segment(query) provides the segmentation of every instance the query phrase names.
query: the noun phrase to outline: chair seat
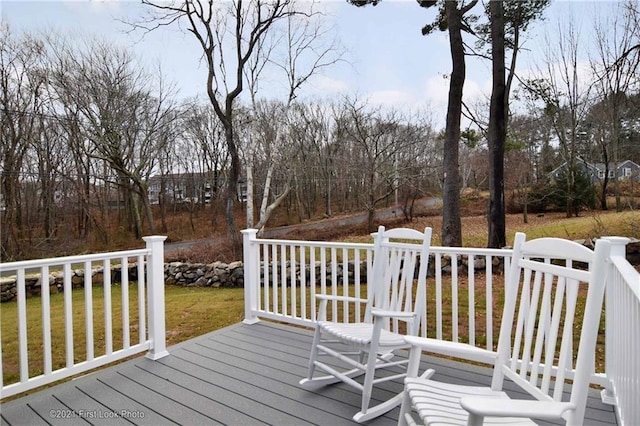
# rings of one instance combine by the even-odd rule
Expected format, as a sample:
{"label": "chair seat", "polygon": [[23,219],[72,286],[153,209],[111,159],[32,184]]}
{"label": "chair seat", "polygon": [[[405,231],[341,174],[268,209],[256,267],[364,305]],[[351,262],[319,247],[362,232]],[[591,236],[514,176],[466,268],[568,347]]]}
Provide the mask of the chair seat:
{"label": "chair seat", "polygon": [[[319,321],[317,324],[323,331],[339,338],[346,343],[351,343],[359,345],[367,345],[372,341],[373,328],[373,324],[369,323],[338,323],[326,321]],[[382,329],[379,344],[379,349],[398,348],[408,348],[409,344],[405,341],[402,335],[398,334]]]}
{"label": "chair seat", "polygon": [[[408,393],[419,416],[425,425],[437,425],[441,424],[452,425],[467,425],[468,413],[460,406],[460,399],[467,396],[488,397],[487,404],[500,404],[501,400],[510,399],[508,395],[501,391],[494,391],[485,387],[477,387],[444,383],[433,380],[426,380],[418,378],[406,378],[405,383],[405,388]],[[501,417],[484,417],[484,424],[507,425],[535,425],[536,423],[527,418]]]}

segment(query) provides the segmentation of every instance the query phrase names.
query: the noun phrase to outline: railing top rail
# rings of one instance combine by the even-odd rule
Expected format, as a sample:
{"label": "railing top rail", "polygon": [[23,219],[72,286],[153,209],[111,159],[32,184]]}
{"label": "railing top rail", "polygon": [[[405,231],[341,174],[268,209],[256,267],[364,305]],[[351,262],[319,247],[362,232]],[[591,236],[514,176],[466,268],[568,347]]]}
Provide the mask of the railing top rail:
{"label": "railing top rail", "polygon": [[[268,244],[316,247],[325,248],[338,248],[361,249],[373,249],[373,243],[364,243],[315,241],[295,240],[259,238],[252,240],[259,244]],[[482,248],[466,247],[453,247],[431,246],[430,251],[435,253],[450,254],[481,255],[506,256],[510,256],[513,250],[509,249]]]}
{"label": "railing top rail", "polygon": [[[640,300],[640,273],[623,257],[617,256],[613,256],[609,259],[613,264],[619,273],[638,300]],[[635,280],[635,283],[632,281]]]}
{"label": "railing top rail", "polygon": [[42,259],[35,259],[23,261],[0,263],[0,272],[11,270],[33,268],[44,266],[60,265],[66,263],[79,263],[89,261],[94,261],[120,258],[125,256],[130,257],[151,254],[150,250],[146,248],[138,249],[119,251],[91,254]]}
{"label": "railing top rail", "polygon": [[481,248],[471,247],[453,247],[435,246],[431,246],[429,250],[433,253],[452,254],[481,255],[506,256],[511,256],[512,253],[512,249]]}
{"label": "railing top rail", "polygon": [[262,244],[278,244],[285,245],[317,247],[332,248],[340,248],[363,249],[373,249],[373,243],[360,243],[338,242],[314,241],[296,240],[274,239],[258,238],[252,241]]}

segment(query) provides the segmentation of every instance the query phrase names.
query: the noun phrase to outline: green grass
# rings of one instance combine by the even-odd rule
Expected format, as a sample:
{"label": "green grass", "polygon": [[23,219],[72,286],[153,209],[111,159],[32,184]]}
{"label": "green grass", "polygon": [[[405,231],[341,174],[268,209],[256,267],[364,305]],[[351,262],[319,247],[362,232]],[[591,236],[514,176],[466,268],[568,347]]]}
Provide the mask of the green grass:
{"label": "green grass", "polygon": [[[165,286],[165,304],[167,339],[167,346],[172,345],[241,321],[244,314],[243,289],[197,288],[193,287]],[[18,329],[17,324],[17,302],[2,303],[0,312],[1,326],[3,374],[4,385],[19,381]],[[27,310],[27,325],[29,368],[30,377],[41,374],[43,370],[42,314],[40,297],[29,297],[26,304]],[[64,293],[51,294],[51,326],[52,360],[53,369],[63,368],[66,362],[64,347],[65,343],[64,330]],[[86,359],[86,350],[84,289],[73,289],[72,296],[74,361],[78,362]],[[105,354],[104,299],[103,287],[94,287],[93,293],[94,357]],[[114,351],[122,348],[122,287],[114,284],[111,289],[113,347]],[[133,283],[129,285],[129,305],[130,311],[129,326],[132,346],[138,342],[137,284]]]}

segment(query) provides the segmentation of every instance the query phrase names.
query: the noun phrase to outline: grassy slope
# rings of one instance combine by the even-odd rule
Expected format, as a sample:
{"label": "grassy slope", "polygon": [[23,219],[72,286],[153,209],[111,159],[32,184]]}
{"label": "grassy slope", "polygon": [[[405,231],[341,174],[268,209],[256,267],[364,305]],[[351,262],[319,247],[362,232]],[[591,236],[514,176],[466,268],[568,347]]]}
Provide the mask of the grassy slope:
{"label": "grassy slope", "polygon": [[[511,244],[516,232],[525,232],[528,239],[543,237],[557,237],[578,240],[594,239],[604,236],[623,236],[640,239],[640,214],[636,211],[627,211],[619,213],[612,211],[602,212],[585,212],[579,217],[567,218],[564,213],[547,213],[543,215],[528,214],[528,223],[524,223],[522,214],[507,215],[505,219],[507,245]],[[486,247],[488,227],[486,216],[482,213],[483,201],[471,208],[467,215],[462,217],[462,232],[463,246],[470,247]],[[432,227],[433,231],[433,244],[439,244],[441,239],[442,217],[434,214],[415,218],[413,222],[389,226],[405,226],[417,229],[422,229],[427,226]],[[366,233],[354,232],[348,239],[352,241],[366,242],[372,239]]]}

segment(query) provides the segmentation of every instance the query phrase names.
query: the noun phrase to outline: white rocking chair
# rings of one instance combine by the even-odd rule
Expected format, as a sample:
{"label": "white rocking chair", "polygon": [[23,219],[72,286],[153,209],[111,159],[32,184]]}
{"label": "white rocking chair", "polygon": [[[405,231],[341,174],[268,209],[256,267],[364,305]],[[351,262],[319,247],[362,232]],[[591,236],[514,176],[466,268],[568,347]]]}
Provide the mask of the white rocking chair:
{"label": "white rocking chair", "polygon": [[[361,410],[352,417],[356,422],[362,422],[379,416],[398,406],[402,401],[402,393],[373,407],[369,407],[373,386],[384,381],[401,379],[406,376],[407,359],[393,360],[393,350],[408,349],[409,345],[403,338],[404,334],[417,335],[421,325],[425,327],[426,281],[431,235],[431,228],[425,228],[424,232],[403,228],[386,230],[381,226],[375,234],[373,272],[369,277],[373,282],[369,283],[367,299],[326,295],[317,295],[320,301],[315,333],[309,363],[308,376],[299,383],[312,389],[342,381],[362,392]],[[366,302],[364,321],[346,323],[327,321],[327,302],[336,300],[345,303]],[[402,367],[401,372],[380,377],[374,377],[382,368]],[[319,361],[321,356],[332,356],[334,363]],[[322,370],[327,375],[313,377],[316,369]],[[353,378],[365,374],[362,383]],[[344,368],[337,368],[335,363],[341,361]],[[412,244],[406,240],[415,240]]]}
{"label": "white rocking chair", "polygon": [[[435,344],[435,352],[441,352],[444,343],[417,337],[406,337],[407,341],[412,344],[404,397],[398,425],[416,424],[410,412],[414,408],[425,425],[439,423],[476,425],[483,424],[535,424],[530,418],[561,421],[571,425],[583,424],[590,379],[594,371],[595,348],[602,306],[606,274],[605,262],[609,256],[610,246],[608,241],[598,240],[594,251],[574,242],[556,238],[542,238],[525,242],[525,234],[517,233],[515,239],[512,264],[505,283],[506,295],[491,388],[442,383],[434,380],[417,377],[421,353]],[[509,379],[533,397],[528,400],[513,400],[502,390],[505,377]],[[574,370],[574,339],[580,339]],[[585,304],[578,303],[578,293],[587,295]],[[589,270],[576,268],[578,262],[589,264]],[[572,383],[567,395],[565,385],[569,379]],[[583,307],[584,313],[581,323],[578,316]],[[432,370],[427,370],[426,376],[432,375]],[[457,342],[454,347],[465,346]]]}

